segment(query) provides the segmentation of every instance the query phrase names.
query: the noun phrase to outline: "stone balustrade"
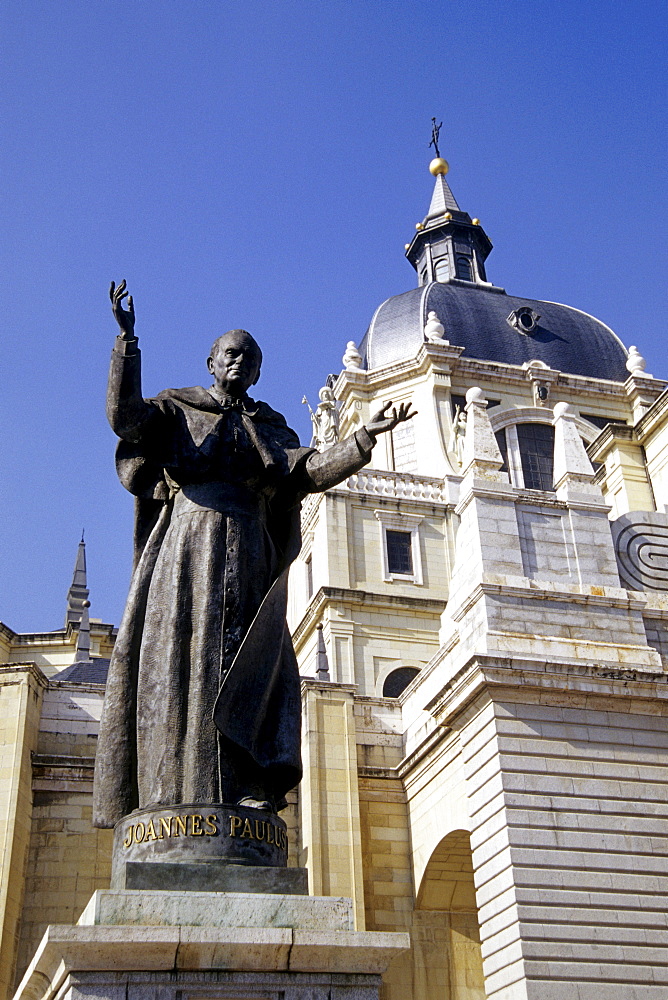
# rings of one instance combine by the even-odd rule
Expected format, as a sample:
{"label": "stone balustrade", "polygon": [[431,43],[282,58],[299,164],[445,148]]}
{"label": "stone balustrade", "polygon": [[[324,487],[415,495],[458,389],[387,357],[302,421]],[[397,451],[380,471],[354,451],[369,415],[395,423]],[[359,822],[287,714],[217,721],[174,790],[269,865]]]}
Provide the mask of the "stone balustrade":
{"label": "stone balustrade", "polygon": [[354,492],[369,494],[389,498],[422,500],[432,503],[448,503],[448,495],[443,479],[421,476],[410,473],[403,473],[370,469],[363,469],[358,473],[348,478],[346,482],[348,489]]}

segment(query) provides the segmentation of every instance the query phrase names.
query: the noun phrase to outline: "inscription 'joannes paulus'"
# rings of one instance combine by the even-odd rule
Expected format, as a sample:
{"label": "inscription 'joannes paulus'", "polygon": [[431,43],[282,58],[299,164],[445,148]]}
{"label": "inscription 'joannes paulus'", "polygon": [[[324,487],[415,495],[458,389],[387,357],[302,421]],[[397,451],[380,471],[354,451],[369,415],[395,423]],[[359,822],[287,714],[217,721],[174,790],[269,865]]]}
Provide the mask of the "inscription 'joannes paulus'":
{"label": "inscription 'joannes paulus'", "polygon": [[[134,844],[180,837],[217,836],[221,833],[223,824],[220,818],[214,813],[205,816],[199,813],[179,814],[152,819],[145,823],[140,821],[129,826],[122,846],[127,849]],[[229,828],[223,832],[229,837],[265,842],[287,852],[287,836],[284,829],[266,820],[244,818],[232,814],[229,818]]]}

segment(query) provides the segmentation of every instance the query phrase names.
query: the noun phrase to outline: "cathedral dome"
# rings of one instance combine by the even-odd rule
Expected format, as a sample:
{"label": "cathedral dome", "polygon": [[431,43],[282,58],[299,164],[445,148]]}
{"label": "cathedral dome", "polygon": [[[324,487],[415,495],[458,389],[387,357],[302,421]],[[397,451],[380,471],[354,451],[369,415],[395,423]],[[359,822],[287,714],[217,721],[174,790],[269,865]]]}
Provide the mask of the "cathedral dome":
{"label": "cathedral dome", "polygon": [[419,287],[386,300],[377,310],[359,348],[366,368],[375,368],[414,357],[425,338],[424,327],[431,311],[443,327],[445,341],[465,349],[465,357],[517,366],[532,360],[540,360],[551,368],[566,373],[621,382],[628,378],[626,349],[612,330],[599,320],[575,308],[551,302],[514,297],[488,282],[484,264],[493,246],[478,219],[461,210],[445,177],[447,162],[435,159],[435,184],[427,215],[416,226],[411,242],[406,244],[406,256],[418,274]]}
{"label": "cathedral dome", "polygon": [[601,321],[572,307],[550,302],[509,296],[500,290],[469,283],[434,281],[386,300],[376,311],[360,347],[365,367],[374,368],[414,357],[425,338],[423,331],[429,312],[434,312],[445,329],[444,338],[452,344],[465,348],[465,357],[514,365],[537,359],[552,368],[566,373],[622,382],[629,376],[626,368],[627,352],[615,333]]}

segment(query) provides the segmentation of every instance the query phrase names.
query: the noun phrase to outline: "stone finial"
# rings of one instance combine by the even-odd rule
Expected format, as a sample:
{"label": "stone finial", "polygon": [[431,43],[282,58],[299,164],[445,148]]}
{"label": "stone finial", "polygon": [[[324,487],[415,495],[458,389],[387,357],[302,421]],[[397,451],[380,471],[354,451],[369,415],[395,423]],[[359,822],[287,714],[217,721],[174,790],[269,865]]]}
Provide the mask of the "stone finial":
{"label": "stone finial", "polygon": [[91,645],[90,636],[90,624],[89,613],[90,601],[84,600],[82,603],[82,609],[76,643],[76,647],[74,663],[90,661],[90,656]]}
{"label": "stone finial", "polygon": [[342,360],[346,370],[353,371],[358,371],[362,370],[362,357],[360,354],[354,341],[352,340],[347,343],[346,350],[343,356]]}
{"label": "stone finial", "polygon": [[317,679],[322,682],[327,682],[331,680],[325,642],[323,632],[323,626],[320,622],[317,626],[316,674]]}
{"label": "stone finial", "polygon": [[448,344],[448,340],[444,339],[444,327],[439,320],[435,311],[429,311],[426,324],[424,326],[424,334],[428,342]]}
{"label": "stone finial", "polygon": [[649,373],[645,373],[646,363],[646,359],[641,355],[636,346],[629,346],[629,354],[626,363],[626,367],[632,376],[642,376],[646,378],[654,378]]}
{"label": "stone finial", "polygon": [[570,482],[590,483],[595,474],[576,423],[576,415],[571,405],[561,401],[554,408],[555,447],[554,454],[554,485],[556,489]]}
{"label": "stone finial", "polygon": [[492,473],[498,473],[504,463],[487,411],[487,401],[481,388],[473,387],[466,392],[466,425],[462,461],[462,475],[471,470],[488,476]]}

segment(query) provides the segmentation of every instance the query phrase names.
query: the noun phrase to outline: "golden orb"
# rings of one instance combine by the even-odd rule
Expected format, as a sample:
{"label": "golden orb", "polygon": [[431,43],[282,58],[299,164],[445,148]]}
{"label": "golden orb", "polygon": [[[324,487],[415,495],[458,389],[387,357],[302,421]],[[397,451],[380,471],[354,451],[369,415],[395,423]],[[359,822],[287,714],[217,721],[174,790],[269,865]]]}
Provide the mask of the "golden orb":
{"label": "golden orb", "polygon": [[424,229],[424,224],[422,223],[416,223],[415,228],[415,229],[419,231]]}
{"label": "golden orb", "polygon": [[472,220],[472,224],[477,226],[480,225],[480,220],[477,218],[473,218]]}
{"label": "golden orb", "polygon": [[405,250],[409,249],[410,245],[411,244],[407,243],[404,246]]}
{"label": "golden orb", "polygon": [[440,157],[436,157],[429,163],[429,170],[433,176],[446,175],[449,170],[449,165],[447,161]]}
{"label": "golden orb", "polygon": [[444,217],[447,221],[448,220],[452,219],[452,213],[448,211],[444,213]]}

